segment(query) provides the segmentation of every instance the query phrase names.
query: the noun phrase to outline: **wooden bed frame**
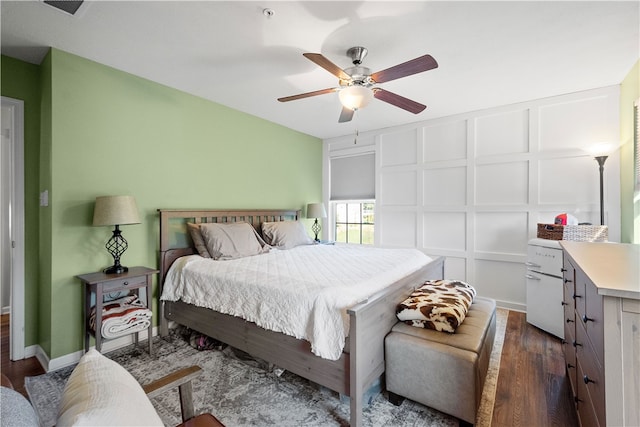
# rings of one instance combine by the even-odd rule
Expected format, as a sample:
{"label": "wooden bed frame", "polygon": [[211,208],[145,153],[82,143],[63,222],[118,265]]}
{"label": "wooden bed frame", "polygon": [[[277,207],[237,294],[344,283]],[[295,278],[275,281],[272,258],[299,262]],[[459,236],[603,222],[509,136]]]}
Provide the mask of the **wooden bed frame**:
{"label": "wooden bed frame", "polygon": [[[349,309],[350,325],[348,344],[341,357],[335,361],[321,358],[312,354],[309,342],[279,333],[267,330],[240,318],[181,302],[159,302],[160,334],[165,337],[169,332],[168,322],[172,321],[198,331],[332,390],[350,397],[350,426],[362,426],[363,396],[373,382],[381,376],[385,370],[384,351],[384,339],[396,321],[395,310],[396,304],[404,299],[420,284],[426,280],[444,278],[444,258],[440,257],[418,270]],[[159,209],[160,221],[160,285],[158,296],[162,295],[162,287],[169,267],[179,257],[196,253],[186,228],[186,222],[247,222],[253,225],[260,234],[262,221],[300,220],[301,210],[173,210]]]}

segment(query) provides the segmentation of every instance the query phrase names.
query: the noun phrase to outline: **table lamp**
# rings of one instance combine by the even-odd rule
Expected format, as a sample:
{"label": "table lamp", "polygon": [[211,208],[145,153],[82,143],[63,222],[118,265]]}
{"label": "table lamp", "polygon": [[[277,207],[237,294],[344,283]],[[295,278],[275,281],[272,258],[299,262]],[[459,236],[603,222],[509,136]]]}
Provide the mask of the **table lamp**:
{"label": "table lamp", "polygon": [[93,221],[93,226],[115,226],[112,236],[105,245],[106,249],[112,256],[114,260],[114,264],[110,267],[104,269],[103,272],[107,274],[119,274],[128,271],[128,268],[120,264],[120,259],[122,255],[128,247],[128,243],[121,234],[120,225],[135,224],[139,224],[140,222],[137,206],[134,197],[130,196],[102,196],[96,198]]}
{"label": "table lamp", "polygon": [[319,234],[321,230],[321,226],[319,222],[318,223],[318,218],[324,218],[327,216],[325,208],[323,203],[309,203],[307,206],[307,218],[315,218],[315,221],[312,226],[312,230],[315,234],[315,241],[319,242],[318,234]]}

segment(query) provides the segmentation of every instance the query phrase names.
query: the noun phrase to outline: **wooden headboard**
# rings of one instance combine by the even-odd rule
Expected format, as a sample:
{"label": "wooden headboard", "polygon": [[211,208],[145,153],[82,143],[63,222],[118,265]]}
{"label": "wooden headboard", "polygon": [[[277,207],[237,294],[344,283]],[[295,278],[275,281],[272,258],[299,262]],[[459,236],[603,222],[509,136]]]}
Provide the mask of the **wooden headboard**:
{"label": "wooden headboard", "polygon": [[[160,246],[159,253],[160,275],[160,286],[162,287],[168,269],[177,258],[196,253],[193,243],[186,227],[187,222],[200,223],[223,223],[246,222],[252,225],[261,236],[261,226],[263,222],[274,222],[288,220],[299,220],[301,216],[301,210],[291,209],[248,209],[218,210],[196,209],[187,210],[167,209],[158,209],[160,220]],[[161,293],[162,288],[158,291]]]}

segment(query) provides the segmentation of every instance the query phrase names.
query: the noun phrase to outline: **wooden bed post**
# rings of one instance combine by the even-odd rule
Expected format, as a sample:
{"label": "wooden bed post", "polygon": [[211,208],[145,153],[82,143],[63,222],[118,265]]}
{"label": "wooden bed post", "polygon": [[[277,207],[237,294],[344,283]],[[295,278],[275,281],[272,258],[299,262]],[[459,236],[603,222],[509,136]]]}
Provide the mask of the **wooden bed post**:
{"label": "wooden bed post", "polygon": [[350,348],[350,379],[349,383],[350,393],[350,427],[360,427],[362,424],[363,411],[364,381],[363,374],[359,371],[363,370],[363,363],[358,359],[362,357],[359,347],[360,343],[358,339],[358,321],[356,315],[350,315],[350,333],[349,340]]}

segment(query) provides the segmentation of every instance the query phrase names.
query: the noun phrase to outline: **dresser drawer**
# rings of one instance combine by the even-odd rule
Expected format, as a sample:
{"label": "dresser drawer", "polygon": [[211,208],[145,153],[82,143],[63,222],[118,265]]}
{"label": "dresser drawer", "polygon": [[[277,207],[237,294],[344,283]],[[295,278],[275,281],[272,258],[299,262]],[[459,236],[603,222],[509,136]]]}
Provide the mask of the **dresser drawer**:
{"label": "dresser drawer", "polygon": [[600,364],[604,366],[604,344],[603,297],[597,293],[596,287],[588,281],[585,286],[585,312],[581,317],[580,321],[583,322],[587,335],[593,346],[597,358]]}
{"label": "dresser drawer", "polygon": [[[583,401],[590,401],[594,411],[598,419],[599,424],[604,426],[606,424],[605,411],[605,393],[604,370],[602,366],[597,360],[594,349],[589,341],[584,327],[581,322],[577,322],[576,329],[576,341],[578,344],[576,347],[576,356],[578,367],[578,377],[575,379],[578,384],[578,398]],[[580,390],[583,390],[581,394]]]}
{"label": "dresser drawer", "polygon": [[586,314],[586,293],[587,279],[584,273],[580,270],[575,270],[575,284],[574,301],[577,315],[581,318]]}
{"label": "dresser drawer", "polygon": [[114,280],[103,282],[102,289],[103,287],[103,293],[107,293],[112,292],[123,290],[130,288],[145,286],[147,282],[147,276],[136,276],[138,277],[133,277]]}
{"label": "dresser drawer", "polygon": [[565,341],[563,344],[563,349],[565,360],[567,374],[569,378],[573,397],[577,396],[577,386],[576,382],[577,374],[577,369],[576,350],[572,343],[575,341],[575,328],[565,326]]}
{"label": "dresser drawer", "polygon": [[[578,396],[577,409],[579,422],[582,427],[597,427],[601,426],[604,427],[607,425],[600,422],[595,409],[591,400],[589,397],[589,392],[585,383],[579,378],[577,382],[578,392]],[[577,374],[581,377],[583,373],[581,368],[580,361],[578,361]]]}

